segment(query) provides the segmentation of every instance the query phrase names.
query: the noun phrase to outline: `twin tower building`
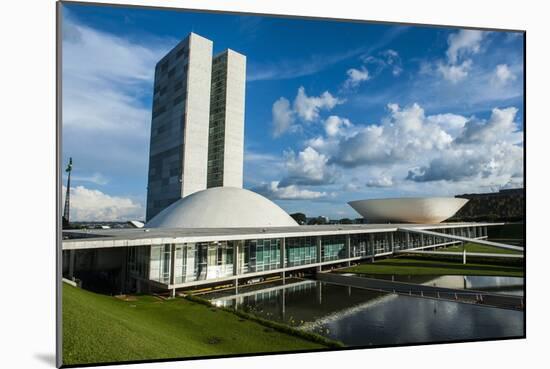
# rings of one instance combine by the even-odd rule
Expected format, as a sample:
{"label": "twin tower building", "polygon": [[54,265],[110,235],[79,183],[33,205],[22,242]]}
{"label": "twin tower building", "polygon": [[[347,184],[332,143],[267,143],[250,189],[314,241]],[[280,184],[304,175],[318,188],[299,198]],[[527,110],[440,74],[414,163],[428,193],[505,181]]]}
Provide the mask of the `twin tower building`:
{"label": "twin tower building", "polygon": [[243,182],[244,123],[246,68],[246,57],[229,49],[213,57],[213,42],[194,33],[190,33],[187,37],[166,54],[156,65],[155,72],[148,179],[146,221],[180,198],[210,187],[229,186],[242,188]]}

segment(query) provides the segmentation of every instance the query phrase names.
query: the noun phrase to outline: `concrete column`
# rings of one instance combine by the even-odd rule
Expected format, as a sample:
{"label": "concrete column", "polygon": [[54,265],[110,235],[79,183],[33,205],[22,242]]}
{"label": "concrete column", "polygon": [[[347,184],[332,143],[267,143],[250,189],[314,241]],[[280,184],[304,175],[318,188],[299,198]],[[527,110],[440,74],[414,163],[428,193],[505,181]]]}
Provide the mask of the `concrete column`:
{"label": "concrete column", "polygon": [[[285,321],[286,315],[286,298],[285,289],[283,288],[281,292],[282,298],[282,306],[281,313],[283,321]],[[283,273],[284,275],[284,272]]]}
{"label": "concrete column", "polygon": [[[175,285],[175,244],[171,244],[170,247],[170,284],[173,286]],[[175,288],[176,287],[172,287],[171,293],[171,297],[174,298],[175,296]]]}
{"label": "concrete column", "polygon": [[410,233],[408,232],[406,232],[406,239],[407,249],[411,247]]}
{"label": "concrete column", "polygon": [[464,247],[463,248],[463,264],[466,264],[466,251]]}
{"label": "concrete column", "polygon": [[121,294],[126,292],[127,288],[128,276],[128,268],[129,252],[130,248],[126,247],[124,251],[124,263],[122,269],[120,290]]}
{"label": "concrete column", "polygon": [[[285,238],[282,238],[280,244],[281,244],[280,249],[280,266],[283,270],[282,275],[282,279],[284,285],[285,282],[285,277],[286,277],[284,269],[286,268],[285,260],[286,252]],[[283,292],[283,299],[284,297],[284,290]]]}
{"label": "concrete column", "polygon": [[[317,263],[319,263],[322,261],[321,256],[322,241],[322,237],[321,236],[317,236],[316,239],[316,255]],[[319,273],[322,269],[323,268],[319,265],[317,268],[317,270]]]}
{"label": "concrete column", "polygon": [[281,239],[280,254],[280,266],[281,268],[285,268],[286,266],[285,260],[286,256],[286,239],[284,238]]}
{"label": "concrete column", "polygon": [[424,235],[422,234],[420,234],[420,246],[424,246]]}
{"label": "concrete column", "polygon": [[239,261],[239,248],[240,250],[239,243],[241,241],[234,241],[233,246],[233,255],[234,253],[233,260],[233,275],[238,275]]}
{"label": "concrete column", "polygon": [[345,239],[345,246],[346,258],[348,259],[347,264],[348,268],[351,264],[352,263],[348,260],[351,258],[351,238],[349,234],[346,234]]}
{"label": "concrete column", "polygon": [[[374,261],[375,250],[374,241],[374,236],[371,232],[369,235],[369,242],[372,248],[371,262]],[[368,250],[368,247],[367,248]]]}
{"label": "concrete column", "polygon": [[392,255],[394,251],[394,235],[392,231],[390,234],[389,232],[389,239]]}
{"label": "concrete column", "polygon": [[[233,244],[234,249],[233,251],[234,255],[233,260],[233,275],[237,277],[235,278],[234,282],[235,288],[235,293],[238,293],[238,278],[240,262],[239,263],[240,257],[240,242],[242,241],[235,241]],[[235,309],[237,306],[237,301],[235,304]]]}

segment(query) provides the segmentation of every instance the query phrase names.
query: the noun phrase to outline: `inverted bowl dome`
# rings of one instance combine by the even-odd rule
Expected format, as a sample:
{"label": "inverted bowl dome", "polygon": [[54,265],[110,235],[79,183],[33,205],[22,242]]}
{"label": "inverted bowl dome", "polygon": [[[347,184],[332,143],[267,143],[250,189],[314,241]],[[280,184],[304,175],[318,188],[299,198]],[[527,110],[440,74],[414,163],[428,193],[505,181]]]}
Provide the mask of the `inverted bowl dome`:
{"label": "inverted bowl dome", "polygon": [[147,222],[146,227],[151,228],[227,228],[270,227],[298,226],[294,219],[276,204],[264,197],[254,192],[245,189],[233,187],[214,187],[194,193],[173,203]]}
{"label": "inverted bowl dome", "polygon": [[448,197],[432,197],[428,198],[403,198],[381,199],[360,200],[348,202],[349,205],[365,218],[368,222],[373,223],[377,222],[384,223],[390,222],[401,223],[421,223],[428,224],[439,223],[451,217],[469,201],[467,199]]}

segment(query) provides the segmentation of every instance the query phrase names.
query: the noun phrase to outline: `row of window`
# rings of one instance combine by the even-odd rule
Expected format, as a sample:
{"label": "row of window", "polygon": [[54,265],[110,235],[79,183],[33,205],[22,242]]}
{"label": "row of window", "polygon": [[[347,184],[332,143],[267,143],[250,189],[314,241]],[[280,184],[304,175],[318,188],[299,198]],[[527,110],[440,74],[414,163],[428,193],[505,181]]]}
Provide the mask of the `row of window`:
{"label": "row of window", "polygon": [[[179,244],[175,245],[175,279],[177,283],[193,280],[217,278],[233,274],[235,258],[239,258],[237,264],[239,274],[250,273],[277,269],[281,268],[281,238],[238,241],[229,241],[202,243]],[[170,261],[171,245],[151,246],[149,257],[147,247],[129,248],[129,265],[131,274],[135,276],[144,275],[148,266],[150,279],[164,283],[169,283],[170,275]],[[392,238],[401,242],[410,241],[420,235],[411,233],[406,238],[406,233],[394,232],[350,235],[350,256],[355,257],[372,255],[390,250]],[[285,266],[290,267],[317,263],[317,237],[294,237],[285,239]],[[347,258],[346,251],[346,237],[341,235],[321,237],[320,254],[320,261],[331,261]],[[423,235],[423,239],[427,243],[443,241],[442,237],[434,237]],[[235,255],[235,247],[239,243],[239,255]],[[483,233],[482,229],[476,229],[477,234]],[[460,233],[465,231],[457,231],[452,234]]]}

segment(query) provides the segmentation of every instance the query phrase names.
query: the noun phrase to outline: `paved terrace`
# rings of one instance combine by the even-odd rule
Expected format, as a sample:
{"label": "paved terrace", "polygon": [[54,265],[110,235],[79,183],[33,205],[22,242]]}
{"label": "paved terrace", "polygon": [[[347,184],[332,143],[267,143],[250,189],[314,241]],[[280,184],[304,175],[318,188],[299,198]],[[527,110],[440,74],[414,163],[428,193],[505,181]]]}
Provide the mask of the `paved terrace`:
{"label": "paved terrace", "polygon": [[490,226],[500,225],[504,223],[441,223],[437,224],[366,224],[344,225],[339,224],[333,225],[307,225],[291,227],[236,228],[191,228],[187,229],[175,228],[140,228],[73,230],[63,230],[63,236],[69,238],[62,241],[62,250],[69,250],[120,247],[155,245],[170,243],[177,243],[223,241],[254,239],[299,237],[312,236],[357,234],[364,233],[395,232],[400,228],[404,228],[422,230],[429,229],[433,230],[451,228]]}

